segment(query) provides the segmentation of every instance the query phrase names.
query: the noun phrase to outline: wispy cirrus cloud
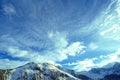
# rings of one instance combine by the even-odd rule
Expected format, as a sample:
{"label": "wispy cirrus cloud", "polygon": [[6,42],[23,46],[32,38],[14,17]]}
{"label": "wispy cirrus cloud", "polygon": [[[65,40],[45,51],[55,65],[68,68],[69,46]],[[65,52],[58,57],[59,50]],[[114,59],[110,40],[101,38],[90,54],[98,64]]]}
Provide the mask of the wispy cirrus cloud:
{"label": "wispy cirrus cloud", "polygon": [[8,15],[12,16],[10,15],[15,15],[16,13],[15,7],[11,4],[6,4],[4,5],[3,6],[3,10],[4,14]]}
{"label": "wispy cirrus cloud", "polygon": [[[97,50],[97,51],[107,51],[108,53],[109,51],[115,51],[117,48],[119,48],[119,45],[118,45],[120,42],[119,40],[120,39],[120,35],[119,35],[120,34],[119,32],[120,32],[120,27],[119,28],[120,24],[119,24],[119,17],[120,17],[120,15],[119,15],[120,1],[119,0],[111,1],[111,2],[105,10],[101,11],[101,13],[96,17],[96,19],[91,23],[91,25],[89,25],[90,26],[88,31],[90,30],[91,31],[93,30],[94,33],[92,35],[87,36],[88,38],[90,36],[92,37],[92,40],[91,41],[89,40],[89,43],[87,43],[87,46],[90,49],[90,46],[94,46],[94,47],[91,47],[91,50],[92,50],[92,48],[95,50]],[[94,45],[90,43],[94,43]],[[96,47],[95,46],[96,45]],[[90,38],[91,39],[91,38]]]}
{"label": "wispy cirrus cloud", "polygon": [[[45,45],[41,45],[39,46],[45,47],[44,49],[40,51],[38,49],[40,48],[36,49],[28,47],[27,49],[24,45],[25,48],[21,47],[22,45],[20,43],[19,44],[17,40],[8,35],[2,37],[0,38],[4,40],[3,42],[4,43],[1,43],[1,49],[2,51],[2,47],[7,49],[4,49],[4,51],[7,51],[7,54],[12,57],[16,58],[20,58],[24,59],[26,59],[22,61],[29,62],[29,61],[32,62],[39,62],[37,63],[42,62],[48,62],[49,59],[49,62],[55,62],[53,63],[57,62],[62,61],[69,58],[69,56],[73,56],[73,57],[78,55],[83,54],[83,51],[84,53],[86,47],[85,47],[83,43],[78,41],[79,42],[75,42],[69,43],[69,41],[67,39],[67,35],[65,32],[64,34],[57,31],[55,32],[48,33],[47,37],[48,36],[47,40],[48,39],[49,40],[47,44]],[[7,39],[10,39],[7,41],[8,44],[9,42],[9,46],[5,45],[2,45],[3,44],[7,43],[6,42],[5,40]],[[34,46],[38,46],[39,44],[39,41],[38,43],[33,45]],[[13,62],[11,61],[15,62],[13,60],[9,60],[9,62]],[[14,44],[10,44],[10,43],[14,42]],[[20,47],[16,47],[17,44]],[[21,61],[21,59],[20,60],[18,59],[18,61]]]}
{"label": "wispy cirrus cloud", "polygon": [[[15,60],[4,59],[0,59],[0,69],[9,69],[18,67],[27,63],[29,62],[26,61],[21,61],[17,60],[19,61]],[[4,64],[6,65],[3,65]]]}
{"label": "wispy cirrus cloud", "polygon": [[88,45],[88,49],[93,50],[97,49],[99,46],[96,44],[92,42]]}
{"label": "wispy cirrus cloud", "polygon": [[12,47],[8,48],[8,50],[9,55],[10,55],[14,57],[20,57],[29,56],[29,52],[24,50],[22,50],[16,47]]}
{"label": "wispy cirrus cloud", "polygon": [[[118,35],[120,31],[120,26],[119,28],[120,24],[119,23],[120,19],[119,21],[120,15],[120,9],[119,11],[120,5],[120,1],[119,0],[116,2],[113,1],[113,2],[112,5],[110,5],[108,8],[108,9],[105,13],[104,11],[104,16],[105,20],[104,18],[102,25],[101,23],[101,26],[105,26],[106,27],[101,27],[101,29],[100,32],[101,30],[100,35],[106,38],[108,38],[119,41],[120,37],[119,35]],[[110,6],[112,9],[112,6],[113,5],[114,5],[114,10],[113,8],[111,12],[110,11]],[[116,4],[115,6],[114,4]],[[106,15],[107,14],[109,15]]]}
{"label": "wispy cirrus cloud", "polygon": [[80,71],[87,71],[93,68],[97,68],[104,67],[105,66],[106,68],[106,66],[108,67],[110,67],[110,65],[108,66],[106,65],[111,64],[109,63],[120,62],[120,47],[117,51],[116,49],[116,52],[108,54],[109,55],[102,55],[98,57],[84,59],[84,60],[79,61],[71,63],[65,64],[63,65],[68,65],[73,67],[73,69],[79,72]]}
{"label": "wispy cirrus cloud", "polygon": [[[103,36],[100,36],[100,32],[104,31],[105,30],[109,28],[107,28],[98,30],[99,28],[100,22],[101,18],[99,19],[98,17],[100,13],[102,11],[106,9],[110,2],[110,0],[102,0],[98,1],[94,0],[90,2],[87,0],[76,0],[74,1],[70,0],[66,1],[60,0],[56,1],[52,0],[51,1],[45,0],[41,1],[35,0],[36,1],[32,0],[27,1],[23,0],[17,1],[19,0],[15,0],[11,2],[5,1],[4,7],[3,5],[2,8],[2,14],[0,10],[0,14],[5,15],[1,17],[0,18],[0,25],[1,23],[0,30],[0,50],[3,51],[7,51],[6,55],[10,55],[10,56],[15,58],[18,57],[22,59],[26,58],[25,59],[25,63],[26,61],[31,62],[31,61],[42,62],[48,62],[48,60],[52,62],[61,62],[69,58],[70,57],[74,57],[76,58],[79,54],[79,56],[84,53],[89,53],[89,51],[94,50],[100,50],[102,41],[104,42]],[[12,17],[12,19],[8,21],[8,16]],[[94,22],[95,18],[96,20],[98,18],[98,25],[96,21]],[[7,59],[11,60],[12,63],[12,58],[7,57]],[[104,45],[102,45],[103,50],[104,49]],[[89,62],[92,64],[92,61]],[[90,60],[86,60],[86,62],[88,61]],[[102,20],[101,23],[103,23]],[[93,23],[93,25],[90,24]]]}
{"label": "wispy cirrus cloud", "polygon": [[[49,35],[51,42],[52,40],[52,46],[50,46],[50,48],[44,51],[43,52],[42,56],[41,53],[38,58],[38,61],[41,61],[41,60],[40,57],[43,59],[42,61],[45,61],[44,59],[46,58],[46,60],[56,61],[54,62],[58,61],[62,61],[68,58],[68,56],[75,56],[79,54],[79,55],[84,52],[85,47],[83,43],[81,42],[74,42],[70,43],[68,42],[66,37],[64,33],[64,35],[58,32],[56,32],[54,33],[53,31],[52,36],[50,36],[51,33],[48,34],[48,37]],[[50,57],[47,57],[48,56]]]}

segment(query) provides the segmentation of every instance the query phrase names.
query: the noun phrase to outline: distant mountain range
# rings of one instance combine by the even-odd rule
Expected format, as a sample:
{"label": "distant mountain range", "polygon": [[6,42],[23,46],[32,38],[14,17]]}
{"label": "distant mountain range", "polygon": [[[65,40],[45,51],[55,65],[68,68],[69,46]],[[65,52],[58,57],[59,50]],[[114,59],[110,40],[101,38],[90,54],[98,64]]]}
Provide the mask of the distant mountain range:
{"label": "distant mountain range", "polygon": [[117,62],[113,64],[109,67],[96,68],[92,69],[89,71],[76,72],[73,70],[66,69],[62,67],[47,63],[38,63],[40,64],[32,62],[30,63],[29,63],[25,65],[12,69],[0,70],[0,80],[120,80],[120,63]]}
{"label": "distant mountain range", "polygon": [[118,62],[114,62],[116,63],[111,63],[101,68],[94,68],[89,71],[78,72],[80,73],[78,74],[82,74],[85,75],[90,78],[92,78],[94,80],[120,80],[120,63]]}

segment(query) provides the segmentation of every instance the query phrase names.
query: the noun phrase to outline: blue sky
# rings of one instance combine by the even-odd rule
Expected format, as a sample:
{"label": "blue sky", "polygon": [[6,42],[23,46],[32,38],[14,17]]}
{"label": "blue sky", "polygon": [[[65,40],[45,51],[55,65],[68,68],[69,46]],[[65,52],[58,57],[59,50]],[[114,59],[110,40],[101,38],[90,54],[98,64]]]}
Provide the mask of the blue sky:
{"label": "blue sky", "polygon": [[[73,69],[77,71],[86,70],[88,70],[95,67],[101,67],[109,63],[119,61],[120,49],[120,22],[120,0],[27,0],[29,1],[21,0],[0,0],[0,68],[2,69],[9,68],[13,68],[24,64],[30,62],[47,62],[55,64],[59,64],[67,68]],[[4,65],[2,64],[5,63]]]}

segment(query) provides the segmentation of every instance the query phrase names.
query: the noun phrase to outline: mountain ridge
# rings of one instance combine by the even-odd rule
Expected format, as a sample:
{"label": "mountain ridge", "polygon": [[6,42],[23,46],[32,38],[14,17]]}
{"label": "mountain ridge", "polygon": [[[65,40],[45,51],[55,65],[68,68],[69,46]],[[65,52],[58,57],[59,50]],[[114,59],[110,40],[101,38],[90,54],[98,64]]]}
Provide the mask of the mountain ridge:
{"label": "mountain ridge", "polygon": [[60,66],[48,63],[37,63],[31,62],[19,67],[11,69],[7,69],[5,70],[0,69],[0,80],[120,80],[120,63],[118,62],[114,63],[112,66],[105,68],[107,67],[98,68],[94,68],[90,70],[85,72],[86,71],[82,72],[75,72],[74,70],[66,69]]}
{"label": "mountain ridge", "polygon": [[60,69],[56,66],[52,64],[46,63],[41,63],[37,64],[33,62],[26,64],[22,66],[18,67],[14,69],[0,70],[0,76],[1,74],[0,79],[1,80],[81,80],[67,72],[64,71]]}
{"label": "mountain ridge", "polygon": [[[80,72],[79,74],[82,74],[88,76],[89,78],[95,79],[95,80],[98,79],[98,80],[101,79],[101,80],[104,80],[104,78],[106,78],[106,75],[107,77],[111,77],[112,75],[116,75],[118,77],[119,76],[119,80],[120,80],[120,62],[114,62],[114,63],[107,64],[109,64],[100,68],[93,68],[91,70],[87,71]],[[110,65],[110,67],[105,67]],[[105,80],[107,80],[107,79],[105,79]],[[113,64],[111,65],[111,64]],[[110,76],[111,75],[111,76]],[[117,79],[116,80],[117,80]]]}

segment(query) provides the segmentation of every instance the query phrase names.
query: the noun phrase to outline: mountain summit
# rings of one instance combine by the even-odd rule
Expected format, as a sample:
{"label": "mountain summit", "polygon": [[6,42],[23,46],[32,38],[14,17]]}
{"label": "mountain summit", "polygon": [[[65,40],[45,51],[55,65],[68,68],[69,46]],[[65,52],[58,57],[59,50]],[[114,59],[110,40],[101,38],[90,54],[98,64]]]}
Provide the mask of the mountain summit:
{"label": "mountain summit", "polygon": [[17,68],[14,69],[0,70],[0,80],[82,80],[80,79],[79,79],[71,74],[71,71],[73,70],[67,70],[66,68],[66,70],[59,66],[56,66],[52,64],[46,63],[41,63],[37,64],[33,62],[31,63],[29,63],[23,66],[21,66]]}
{"label": "mountain summit", "polygon": [[[116,62],[117,63],[112,63],[112,65],[110,64],[101,68],[94,68],[89,71],[77,72],[76,72],[73,70],[66,69],[60,66],[58,66],[48,63],[36,63],[33,62],[29,63],[25,65],[12,69],[0,70],[0,80],[120,80],[120,63]],[[110,67],[107,66],[111,65],[110,66]]]}

